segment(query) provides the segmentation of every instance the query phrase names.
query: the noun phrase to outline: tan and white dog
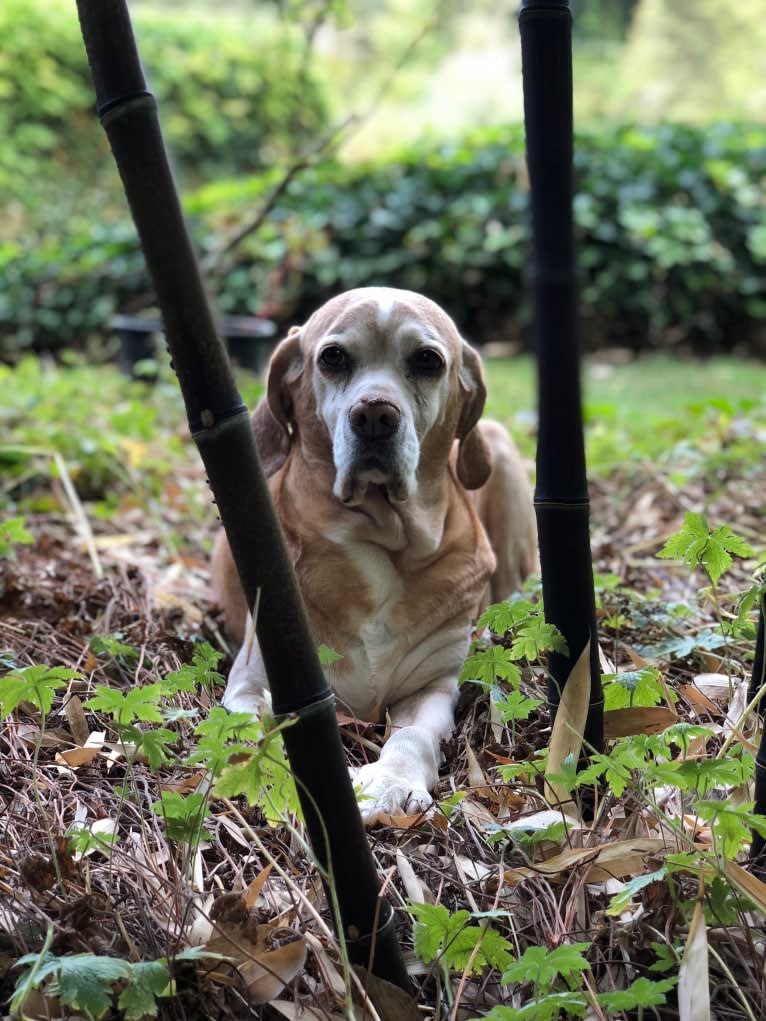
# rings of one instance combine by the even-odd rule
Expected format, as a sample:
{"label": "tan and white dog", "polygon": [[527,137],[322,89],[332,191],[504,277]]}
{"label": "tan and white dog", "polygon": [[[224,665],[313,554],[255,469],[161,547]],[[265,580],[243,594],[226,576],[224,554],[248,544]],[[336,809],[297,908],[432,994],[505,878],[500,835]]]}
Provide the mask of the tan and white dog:
{"label": "tan and white dog", "polygon": [[[451,318],[435,303],[416,293],[385,288],[363,288],[344,293],[322,306],[303,327],[293,327],[271,357],[266,395],[253,414],[254,436],[295,567],[314,638],[342,655],[327,671],[340,705],[363,720],[377,721],[388,710],[392,729],[378,761],[362,766],[355,777],[364,794],[359,807],[368,824],[385,814],[420,812],[429,806],[441,756],[440,744],[453,730],[458,676],[469,645],[472,624],[483,605],[513,592],[536,563],[536,532],[529,484],[517,452],[503,426],[480,420],[486,393],[479,355],[463,340]],[[249,616],[225,535],[219,534],[212,563],[214,592],[224,611],[227,633],[242,644]],[[258,711],[269,689],[256,643],[242,646],[229,676],[223,704],[235,711]]]}

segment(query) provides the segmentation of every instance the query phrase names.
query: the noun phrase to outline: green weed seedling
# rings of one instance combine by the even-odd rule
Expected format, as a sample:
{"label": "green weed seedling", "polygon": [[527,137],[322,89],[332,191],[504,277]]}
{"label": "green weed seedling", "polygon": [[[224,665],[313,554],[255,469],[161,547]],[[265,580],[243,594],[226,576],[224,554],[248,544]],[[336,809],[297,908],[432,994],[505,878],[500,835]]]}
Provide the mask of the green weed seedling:
{"label": "green weed seedling", "polygon": [[[478,974],[490,967],[500,971],[512,961],[511,944],[492,927],[485,916],[476,916],[465,910],[450,913],[445,906],[414,902],[410,902],[407,909],[414,917],[414,943],[416,952],[425,964],[437,963],[445,979],[445,989],[450,989],[449,977],[451,972]],[[478,918],[481,924],[468,924]]]}
{"label": "green weed seedling", "polygon": [[26,545],[34,543],[34,537],[25,526],[25,520],[23,516],[16,516],[0,521],[0,558],[14,558],[16,554],[16,546],[21,545]]}
{"label": "green weed seedling", "polygon": [[180,962],[221,957],[197,947],[179,953],[170,960],[166,958],[143,962],[129,962],[120,958],[89,954],[58,956],[48,951],[54,931],[50,928],[45,946],[39,953],[25,955],[16,962],[16,967],[27,968],[17,982],[11,1004],[12,1016],[24,1017],[24,1006],[32,991],[42,989],[46,997],[59,999],[63,1006],[83,1015],[91,1021],[98,1021],[112,1011],[115,1004],[125,1021],[139,1021],[158,1016],[158,999],[175,995],[175,986],[172,974],[174,965]]}
{"label": "green weed seedling", "polygon": [[472,914],[465,910],[450,913],[445,906],[410,902],[408,909],[415,919],[414,938],[416,952],[426,965],[437,961],[451,1004],[453,1000],[450,980],[453,975],[478,974],[492,970],[500,973],[500,982],[506,986],[520,986],[529,991],[529,1002],[522,1007],[496,1006],[486,1016],[494,1021],[556,1021],[564,1011],[568,1017],[583,1017],[595,1005],[608,1012],[625,1011],[665,1005],[667,993],[676,985],[677,979],[637,979],[625,990],[595,994],[587,982],[590,966],[585,953],[592,947],[589,942],[563,944],[553,949],[532,946],[514,960],[511,943],[489,924],[495,912]]}
{"label": "green weed seedling", "polygon": [[632,1011],[666,1004],[667,993],[678,983],[676,978],[657,980],[639,978],[624,990],[613,992],[593,993],[585,982],[590,967],[585,954],[592,944],[588,942],[561,945],[551,950],[541,947],[531,947],[504,971],[501,980],[504,984],[516,983],[533,986],[530,1002],[521,1007],[495,1006],[486,1017],[494,1021],[556,1021],[563,1011],[567,1017],[583,1017],[596,1005],[609,1014],[618,1011]]}
{"label": "green weed seedling", "polygon": [[721,577],[733,564],[733,555],[745,558],[754,556],[754,550],[744,539],[737,535],[726,525],[720,526],[714,530],[710,529],[704,516],[693,512],[686,512],[681,529],[669,538],[657,555],[661,558],[681,560],[692,570],[698,567],[703,568],[715,587]]}
{"label": "green weed seedling", "polygon": [[488,691],[503,722],[512,724],[527,719],[544,700],[526,696],[520,691],[521,679],[520,663],[537,663],[546,651],[568,652],[566,641],[554,625],[545,622],[542,606],[522,598],[491,605],[482,615],[477,624],[478,629],[488,629],[502,645],[495,641],[476,648],[465,660],[459,678],[459,683],[474,682]]}
{"label": "green weed seedling", "polygon": [[40,664],[12,670],[0,679],[0,718],[8,716],[25,703],[40,714],[40,727],[35,741],[33,758],[34,776],[32,791],[51,854],[51,859],[59,879],[59,863],[56,843],[49,818],[42,801],[37,780],[37,769],[45,735],[46,718],[52,707],[54,698],[70,681],[81,678],[76,671],[61,667],[51,667]]}
{"label": "green weed seedling", "polygon": [[652,707],[664,702],[668,690],[662,683],[659,669],[646,667],[639,670],[602,675],[602,681],[604,685],[604,706],[606,712],[626,708]]}

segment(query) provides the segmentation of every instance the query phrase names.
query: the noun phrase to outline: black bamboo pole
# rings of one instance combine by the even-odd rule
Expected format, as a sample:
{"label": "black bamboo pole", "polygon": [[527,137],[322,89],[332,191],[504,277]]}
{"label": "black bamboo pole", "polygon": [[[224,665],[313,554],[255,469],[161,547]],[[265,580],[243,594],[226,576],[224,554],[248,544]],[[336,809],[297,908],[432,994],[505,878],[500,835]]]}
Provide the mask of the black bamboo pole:
{"label": "black bamboo pole", "polygon": [[[763,722],[760,746],[756,758],[754,788],[754,812],[766,818],[766,708],[763,698],[758,708]],[[761,589],[760,596],[759,619],[753,668],[749,692],[749,702],[753,700],[766,682],[766,661],[764,651],[764,624],[766,596],[766,589]],[[758,873],[766,873],[766,841],[760,834],[753,832],[750,851],[750,859]]]}
{"label": "black bamboo pole", "polygon": [[544,603],[546,619],[557,626],[567,640],[570,655],[549,654],[549,705],[554,718],[569,674],[590,639],[590,701],[584,737],[587,745],[600,751],[603,747],[603,702],[598,655],[589,529],[589,508],[580,393],[577,288],[573,227],[573,158],[571,13],[569,3],[562,0],[522,0],[519,18],[522,54],[526,143],[532,202],[534,319],[538,369],[538,403],[539,423],[535,504],[538,526]]}
{"label": "black bamboo pole", "polygon": [[274,715],[296,719],[284,732],[285,745],[298,787],[310,840],[320,866],[333,877],[344,936],[353,963],[371,964],[373,972],[408,990],[409,982],[397,938],[391,904],[379,898],[379,882],[352,788],[336,724],[334,700],[322,672],[284,542],[256,451],[248,414],[238,392],[217,330],[182,214],[160,128],[156,104],[146,86],[125,0],[77,0],[80,23],[94,81],[99,115],[117,163],[161,309],[167,341],[184,398],[191,431],[203,461],[250,607],[258,603],[257,634],[270,684]]}

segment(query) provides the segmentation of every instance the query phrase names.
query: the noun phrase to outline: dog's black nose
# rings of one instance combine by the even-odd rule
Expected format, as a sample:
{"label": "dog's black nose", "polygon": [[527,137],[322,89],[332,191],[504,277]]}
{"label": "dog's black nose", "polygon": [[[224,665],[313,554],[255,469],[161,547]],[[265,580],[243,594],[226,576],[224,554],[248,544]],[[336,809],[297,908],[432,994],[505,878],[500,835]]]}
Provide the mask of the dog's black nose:
{"label": "dog's black nose", "polygon": [[392,404],[384,400],[369,400],[363,399],[356,402],[349,411],[350,424],[355,434],[362,439],[385,438],[392,436],[398,428],[400,420],[400,411]]}

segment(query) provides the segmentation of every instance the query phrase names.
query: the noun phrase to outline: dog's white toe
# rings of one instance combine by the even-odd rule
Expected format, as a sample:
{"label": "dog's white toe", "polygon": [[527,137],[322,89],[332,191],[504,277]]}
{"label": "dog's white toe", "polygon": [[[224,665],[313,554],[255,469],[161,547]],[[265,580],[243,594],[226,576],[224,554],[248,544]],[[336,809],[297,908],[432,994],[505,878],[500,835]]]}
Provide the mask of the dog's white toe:
{"label": "dog's white toe", "polygon": [[351,771],[353,781],[358,792],[360,813],[366,825],[372,825],[386,816],[415,815],[426,812],[433,802],[431,795],[424,787],[414,784],[411,780],[385,768],[381,763],[375,762]]}

